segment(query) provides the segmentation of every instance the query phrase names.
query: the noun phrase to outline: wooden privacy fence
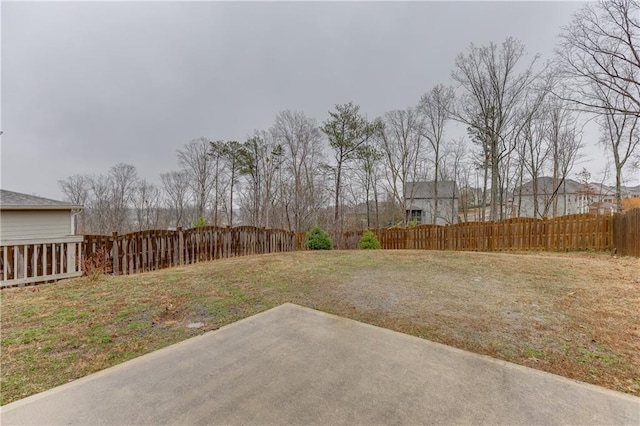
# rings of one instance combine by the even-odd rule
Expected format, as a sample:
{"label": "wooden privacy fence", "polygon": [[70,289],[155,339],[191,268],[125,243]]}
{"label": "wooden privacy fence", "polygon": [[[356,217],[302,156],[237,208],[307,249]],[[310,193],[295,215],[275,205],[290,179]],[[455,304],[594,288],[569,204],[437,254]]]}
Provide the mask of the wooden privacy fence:
{"label": "wooden privacy fence", "polygon": [[89,258],[94,255],[102,248],[106,248],[109,258],[109,272],[115,275],[123,275],[156,270],[169,267],[190,264],[203,261],[246,255],[292,251],[296,249],[295,234],[284,230],[244,226],[242,227],[228,228],[206,227],[172,231],[155,230],[138,232],[121,235],[114,233],[110,236],[98,235],[85,235],[82,250],[84,257]]}
{"label": "wooden privacy fence", "polygon": [[[560,251],[585,250],[609,250],[613,248],[613,216],[572,215],[548,219],[517,218],[496,222],[467,222],[449,226],[425,225],[408,228],[377,229],[372,230],[378,238],[383,249],[410,249],[480,251],[521,250]],[[347,240],[353,236],[345,235]]]}
{"label": "wooden privacy fence", "polygon": [[82,272],[78,257],[83,238],[79,235],[59,238],[49,238],[34,240],[12,240],[0,242],[0,287],[5,287],[43,282],[81,276]]}
{"label": "wooden privacy fence", "polygon": [[640,257],[640,208],[636,208],[625,213],[619,213],[614,215],[614,245],[619,255]]}
{"label": "wooden privacy fence", "polygon": [[305,244],[306,240],[306,232],[296,232],[295,235],[295,245],[296,250],[306,250]]}

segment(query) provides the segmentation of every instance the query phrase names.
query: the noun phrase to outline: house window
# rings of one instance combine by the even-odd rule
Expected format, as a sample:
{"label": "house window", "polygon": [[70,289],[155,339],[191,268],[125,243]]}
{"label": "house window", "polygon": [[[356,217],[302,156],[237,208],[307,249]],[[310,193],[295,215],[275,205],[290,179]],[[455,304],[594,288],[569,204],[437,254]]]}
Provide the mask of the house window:
{"label": "house window", "polygon": [[422,215],[423,211],[421,210],[411,210],[407,213],[409,213],[408,218],[408,222],[411,223],[415,220],[417,225],[423,224],[422,223]]}

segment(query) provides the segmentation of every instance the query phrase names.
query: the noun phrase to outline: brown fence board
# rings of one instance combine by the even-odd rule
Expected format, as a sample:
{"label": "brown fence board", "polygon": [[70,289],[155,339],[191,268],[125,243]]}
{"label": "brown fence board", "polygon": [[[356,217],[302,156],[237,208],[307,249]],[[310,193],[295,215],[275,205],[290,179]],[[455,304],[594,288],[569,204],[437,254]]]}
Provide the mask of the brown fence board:
{"label": "brown fence board", "polygon": [[613,245],[619,255],[640,257],[640,208],[636,208],[625,213],[614,215],[614,219],[613,226],[614,230],[613,237]]}

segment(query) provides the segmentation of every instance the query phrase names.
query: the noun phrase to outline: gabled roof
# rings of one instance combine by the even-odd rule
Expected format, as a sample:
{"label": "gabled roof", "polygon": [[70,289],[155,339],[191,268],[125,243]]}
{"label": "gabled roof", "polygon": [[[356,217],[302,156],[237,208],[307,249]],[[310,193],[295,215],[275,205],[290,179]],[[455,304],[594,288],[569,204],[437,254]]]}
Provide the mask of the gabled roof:
{"label": "gabled roof", "polygon": [[[567,194],[583,194],[588,193],[594,195],[602,196],[611,195],[615,196],[615,187],[599,183],[592,183],[584,184],[571,179],[566,179],[558,190],[558,195]],[[537,179],[537,191],[538,195],[545,195],[549,196],[553,194],[555,187],[552,177],[543,176]],[[514,188],[514,193],[517,197],[522,189],[522,195],[533,195],[533,180],[525,183],[520,187]],[[629,187],[621,186],[622,197],[627,197],[640,196],[640,186],[634,187]]]}
{"label": "gabled roof", "polygon": [[[537,180],[537,194],[552,195],[559,183],[555,183],[555,185],[552,177],[539,177]],[[583,191],[583,185],[571,179],[565,179],[562,185],[558,189],[558,194],[577,194]],[[530,181],[514,190],[514,194],[519,195],[520,193],[523,195],[533,195],[534,191],[534,181]]]}
{"label": "gabled roof", "polygon": [[5,210],[64,210],[81,209],[83,206],[74,205],[67,202],[59,201],[41,197],[26,194],[0,189],[0,209]]}
{"label": "gabled roof", "polygon": [[[416,199],[431,199],[435,198],[435,190],[436,186],[434,181],[424,181],[422,182],[409,182],[405,185],[404,192],[404,198],[407,199],[411,198]],[[437,186],[439,199],[446,198],[457,198],[458,193],[455,181],[439,181]]]}

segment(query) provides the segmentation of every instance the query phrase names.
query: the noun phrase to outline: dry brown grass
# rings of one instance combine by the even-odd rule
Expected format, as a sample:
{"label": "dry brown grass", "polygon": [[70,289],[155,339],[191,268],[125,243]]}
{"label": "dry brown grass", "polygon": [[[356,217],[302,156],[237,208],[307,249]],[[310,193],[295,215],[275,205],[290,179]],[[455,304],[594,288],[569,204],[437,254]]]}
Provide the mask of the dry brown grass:
{"label": "dry brown grass", "polygon": [[[83,278],[30,288],[2,290],[1,368],[2,405],[27,396],[284,303],[291,302],[488,355],[636,395],[640,394],[640,259],[614,258],[601,254],[524,254],[400,251],[337,251],[329,252],[299,252],[236,258],[126,277],[107,277],[95,283]],[[185,327],[193,321],[205,324],[200,330]]]}

